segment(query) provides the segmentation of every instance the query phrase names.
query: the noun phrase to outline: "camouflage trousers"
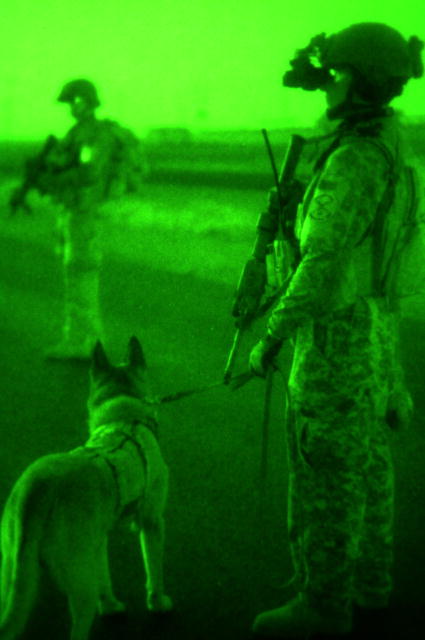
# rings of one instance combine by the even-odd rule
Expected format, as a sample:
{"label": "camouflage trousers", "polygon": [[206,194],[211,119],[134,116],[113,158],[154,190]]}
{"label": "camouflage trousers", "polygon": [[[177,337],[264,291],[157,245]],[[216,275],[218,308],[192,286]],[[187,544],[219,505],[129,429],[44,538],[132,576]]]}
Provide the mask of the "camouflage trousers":
{"label": "camouflage trousers", "polygon": [[99,301],[99,278],[102,256],[100,233],[100,222],[98,216],[92,213],[78,213],[66,211],[59,220],[59,227],[60,249],[63,260],[64,290],[65,303],[64,307],[63,338],[68,343],[79,344],[101,338],[103,334]]}
{"label": "camouflage trousers", "polygon": [[289,468],[289,490],[288,521],[290,545],[299,590],[305,594],[308,602],[317,609],[350,617],[352,601],[362,606],[386,606],[392,587],[391,570],[393,558],[393,470],[388,440],[390,431],[383,419],[376,417],[373,403],[366,393],[364,400],[358,399],[343,410],[327,409],[303,411],[302,407],[290,402],[288,409],[287,431]]}
{"label": "camouflage trousers", "polygon": [[299,588],[316,608],[334,611],[336,615],[350,615],[352,601],[364,606],[386,606],[392,588],[394,476],[389,442],[391,430],[384,419],[392,380],[394,330],[392,316],[377,304],[374,312],[367,300],[359,300],[354,306],[334,313],[325,323],[316,322],[298,331],[289,389],[287,436],[290,481],[288,513],[290,542]]}

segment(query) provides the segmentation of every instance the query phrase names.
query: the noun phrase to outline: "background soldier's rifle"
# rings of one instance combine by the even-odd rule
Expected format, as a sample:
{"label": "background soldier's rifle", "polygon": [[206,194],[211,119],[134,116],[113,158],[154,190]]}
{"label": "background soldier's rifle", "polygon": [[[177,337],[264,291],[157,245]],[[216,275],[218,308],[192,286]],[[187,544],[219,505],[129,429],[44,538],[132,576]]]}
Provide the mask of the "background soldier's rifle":
{"label": "background soldier's rifle", "polygon": [[26,201],[26,197],[30,189],[37,188],[40,175],[47,170],[46,159],[48,155],[57,143],[57,138],[51,134],[47,139],[38,155],[34,158],[32,158],[26,162],[25,173],[24,179],[22,183],[12,194],[9,203],[11,211],[11,215],[16,214],[19,208],[25,209],[26,213],[31,213],[31,208]]}
{"label": "background soldier's rifle", "polygon": [[[279,230],[284,237],[294,246],[293,230],[296,208],[300,202],[301,194],[300,183],[294,180],[295,172],[306,140],[302,136],[295,134],[291,135],[280,175],[278,174],[266,130],[262,130],[271,161],[276,184],[277,194],[276,194],[279,211],[279,225],[274,231],[274,235]],[[285,290],[287,283],[286,281],[275,294],[265,301],[255,314],[246,314],[239,317],[237,323],[237,327],[231,349],[228,356],[224,374],[224,383],[228,385],[232,376],[233,368],[243,333],[248,329],[254,319],[265,313]],[[262,244],[257,237],[255,253],[258,253],[258,246]],[[266,247],[262,246],[259,252],[264,253],[263,258],[265,258]],[[238,287],[238,291],[242,284],[243,273]],[[273,206],[270,202],[269,209]],[[271,211],[270,218],[274,215]]]}

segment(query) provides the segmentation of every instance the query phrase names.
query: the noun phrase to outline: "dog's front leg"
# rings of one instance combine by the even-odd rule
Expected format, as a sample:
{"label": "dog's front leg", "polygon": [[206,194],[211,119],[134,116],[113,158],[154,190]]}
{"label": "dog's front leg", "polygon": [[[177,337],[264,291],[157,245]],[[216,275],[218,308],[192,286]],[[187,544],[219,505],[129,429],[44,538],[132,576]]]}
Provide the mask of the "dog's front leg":
{"label": "dog's front leg", "polygon": [[153,519],[144,519],[140,535],[141,548],[143,557],[147,580],[146,586],[147,590],[147,606],[150,611],[157,612],[167,612],[173,610],[173,604],[171,598],[164,594],[163,573],[164,526],[164,520],[161,515]]}
{"label": "dog's front leg", "polygon": [[100,554],[100,595],[98,605],[98,610],[100,615],[108,615],[125,611],[126,607],[125,604],[117,600],[113,592],[112,581],[111,582],[108,553],[108,538],[105,536]]}

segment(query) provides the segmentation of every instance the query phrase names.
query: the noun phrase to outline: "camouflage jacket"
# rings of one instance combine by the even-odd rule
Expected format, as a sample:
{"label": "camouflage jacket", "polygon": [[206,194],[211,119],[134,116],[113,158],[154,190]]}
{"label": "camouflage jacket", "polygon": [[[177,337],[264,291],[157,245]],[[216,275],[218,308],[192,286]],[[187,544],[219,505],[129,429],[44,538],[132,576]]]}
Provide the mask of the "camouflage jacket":
{"label": "camouflage jacket", "polygon": [[109,126],[105,126],[104,121],[94,118],[81,122],[73,126],[63,140],[59,141],[46,158],[47,171],[42,178],[42,188],[56,200],[72,210],[89,210],[105,200],[112,169],[112,160],[115,148],[115,138]]}
{"label": "camouflage jacket", "polygon": [[[291,383],[294,390],[305,400],[318,386],[322,388],[323,398],[349,396],[360,386],[377,386],[385,350],[386,369],[400,372],[395,358],[396,320],[388,310],[386,301],[374,288],[374,251],[373,228],[380,205],[386,196],[389,179],[389,162],[382,150],[375,142],[376,138],[358,135],[349,131],[319,162],[297,213],[295,234],[299,243],[301,259],[293,275],[287,290],[269,318],[268,330],[273,336],[284,339],[296,335],[296,341]],[[377,138],[396,156],[398,147],[398,133],[392,118],[386,118],[376,124],[383,124]]]}

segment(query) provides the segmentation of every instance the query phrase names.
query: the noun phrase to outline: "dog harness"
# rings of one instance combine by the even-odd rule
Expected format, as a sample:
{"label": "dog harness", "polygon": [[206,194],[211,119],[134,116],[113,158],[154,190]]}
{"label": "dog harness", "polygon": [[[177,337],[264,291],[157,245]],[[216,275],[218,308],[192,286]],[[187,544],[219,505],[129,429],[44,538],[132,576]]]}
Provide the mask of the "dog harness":
{"label": "dog harness", "polygon": [[118,422],[98,426],[84,446],[84,451],[93,457],[102,459],[109,468],[112,474],[116,488],[117,502],[116,507],[117,517],[136,515],[138,505],[143,502],[148,471],[148,462],[142,447],[136,436],[137,429],[144,427],[156,434],[158,426],[157,421],[153,418],[146,416],[143,421],[135,420],[129,424]]}

